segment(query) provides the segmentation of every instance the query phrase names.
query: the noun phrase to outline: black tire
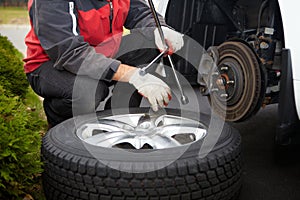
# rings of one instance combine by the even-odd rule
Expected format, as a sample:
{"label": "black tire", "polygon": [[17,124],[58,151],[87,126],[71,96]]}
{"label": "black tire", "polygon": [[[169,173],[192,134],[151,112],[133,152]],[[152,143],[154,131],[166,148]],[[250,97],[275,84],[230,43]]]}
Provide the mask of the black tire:
{"label": "black tire", "polygon": [[[217,143],[204,159],[199,157],[199,149],[204,142],[197,142],[190,146],[186,152],[182,155],[177,160],[165,167],[157,170],[143,173],[133,173],[120,171],[109,167],[103,164],[92,156],[83,143],[75,133],[75,129],[74,119],[71,119],[53,128],[44,136],[42,146],[42,158],[44,163],[43,182],[43,186],[46,198],[56,200],[73,200],[81,199],[90,200],[121,199],[125,200],[136,199],[145,199],[149,200],[160,199],[176,199],[219,200],[236,199],[238,195],[241,185],[241,175],[242,171],[241,160],[241,138],[238,132],[230,126],[225,124]],[[165,155],[172,155],[177,149],[163,149],[155,151],[161,152],[161,156],[149,157],[149,162],[159,165],[169,159]],[[121,155],[117,160],[110,162],[116,162],[123,166],[125,165],[129,168],[135,168],[147,166],[135,161],[129,162],[130,158],[123,159]],[[99,147],[96,149],[103,155],[115,154],[114,151]],[[211,123],[209,116],[201,115],[201,122],[207,126]],[[180,115],[180,111],[167,109],[167,113],[173,115]],[[98,113],[101,117],[112,115],[111,110]],[[92,119],[88,116],[79,119],[83,124]],[[193,119],[199,118],[199,114],[192,113],[188,113],[189,117]],[[147,110],[139,108],[135,110],[136,113],[147,112]]]}

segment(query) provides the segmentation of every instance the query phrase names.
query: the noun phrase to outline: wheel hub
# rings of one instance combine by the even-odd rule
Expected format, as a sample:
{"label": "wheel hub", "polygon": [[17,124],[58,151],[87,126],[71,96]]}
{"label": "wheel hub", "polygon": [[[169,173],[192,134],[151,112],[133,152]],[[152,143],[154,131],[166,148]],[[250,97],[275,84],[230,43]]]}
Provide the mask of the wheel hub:
{"label": "wheel hub", "polygon": [[236,103],[241,97],[243,86],[243,82],[240,81],[240,77],[243,75],[237,71],[239,67],[237,63],[234,63],[234,60],[228,60],[220,65],[219,64],[217,71],[213,74],[215,74],[215,77],[213,83],[213,87],[218,89],[213,90],[219,92],[214,96],[220,101],[226,102],[227,105],[232,105]]}

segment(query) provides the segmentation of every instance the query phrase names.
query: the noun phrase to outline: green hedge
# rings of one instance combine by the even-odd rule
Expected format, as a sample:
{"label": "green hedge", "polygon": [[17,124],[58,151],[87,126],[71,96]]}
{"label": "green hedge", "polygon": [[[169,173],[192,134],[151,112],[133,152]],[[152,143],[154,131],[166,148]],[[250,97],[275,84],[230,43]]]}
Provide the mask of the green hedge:
{"label": "green hedge", "polygon": [[5,95],[5,90],[0,86],[0,129],[1,134],[0,137],[0,178],[0,199],[17,199],[23,197],[26,193],[30,193],[31,187],[36,183],[35,179],[41,171],[41,163],[39,154],[40,144],[40,139],[39,128],[41,128],[41,123],[34,119],[27,109],[25,105],[21,103],[20,99],[17,97],[10,98]]}
{"label": "green hedge", "polygon": [[28,89],[28,82],[25,75],[23,68],[22,55],[12,44],[7,38],[0,35],[0,82],[3,87],[4,87],[6,92],[9,93],[14,96],[19,96],[24,97]]}
{"label": "green hedge", "polygon": [[41,138],[46,126],[46,120],[41,112],[42,108],[40,100],[29,87],[23,69],[23,64],[17,51],[8,40],[0,35],[0,199],[22,199],[27,194],[35,196],[33,189],[40,188],[40,174],[42,170],[42,163],[40,160],[40,154]]}

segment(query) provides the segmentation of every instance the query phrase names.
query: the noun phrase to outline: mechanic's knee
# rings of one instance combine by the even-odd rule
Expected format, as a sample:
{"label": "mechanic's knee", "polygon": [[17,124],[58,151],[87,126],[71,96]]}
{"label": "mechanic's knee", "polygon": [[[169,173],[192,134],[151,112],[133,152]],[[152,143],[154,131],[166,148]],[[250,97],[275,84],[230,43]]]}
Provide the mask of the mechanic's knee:
{"label": "mechanic's knee", "polygon": [[90,113],[94,112],[101,102],[105,100],[105,98],[109,95],[109,91],[108,87],[106,83],[102,81],[98,81],[97,85],[90,85],[90,87],[87,87],[89,83],[83,88],[79,90],[73,91],[72,99],[72,103],[73,115],[78,115]]}
{"label": "mechanic's knee", "polygon": [[109,93],[108,87],[103,81],[99,81],[97,85],[88,84],[82,85],[77,90],[73,90],[73,94],[68,97],[62,98],[44,98],[44,109],[49,123],[53,126],[61,122],[74,116],[85,114],[89,114],[95,112],[100,103],[105,100]]}
{"label": "mechanic's knee", "polygon": [[47,117],[48,124],[52,127],[72,117],[73,116],[72,109],[72,100],[70,99],[65,99],[49,98],[45,98],[43,102],[44,110]]}

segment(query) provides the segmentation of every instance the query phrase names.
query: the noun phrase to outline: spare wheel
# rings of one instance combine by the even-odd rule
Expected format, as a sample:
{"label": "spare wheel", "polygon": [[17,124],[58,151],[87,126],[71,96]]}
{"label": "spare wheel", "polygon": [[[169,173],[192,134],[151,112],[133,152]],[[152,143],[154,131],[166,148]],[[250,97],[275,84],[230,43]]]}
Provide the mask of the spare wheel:
{"label": "spare wheel", "polygon": [[[156,116],[147,114],[149,109],[138,108],[131,110],[129,114],[113,114],[110,110],[97,113],[96,118],[92,115],[75,117],[60,124],[53,128],[44,136],[42,146],[42,158],[44,163],[43,184],[46,198],[55,200],[82,199],[89,200],[122,199],[126,200],[135,199],[195,199],[199,200],[210,199],[236,199],[241,186],[241,137],[235,129],[225,123],[219,134],[209,130],[209,126],[217,126],[217,124],[211,124],[211,117],[203,114],[199,117],[199,113],[186,112],[183,118],[180,110],[172,109],[166,109],[164,114]],[[210,138],[216,138],[216,143],[208,152],[204,153],[209,143]]]}

